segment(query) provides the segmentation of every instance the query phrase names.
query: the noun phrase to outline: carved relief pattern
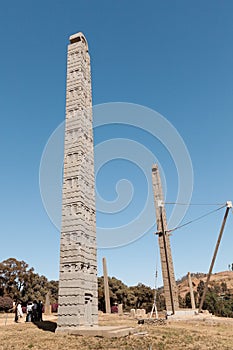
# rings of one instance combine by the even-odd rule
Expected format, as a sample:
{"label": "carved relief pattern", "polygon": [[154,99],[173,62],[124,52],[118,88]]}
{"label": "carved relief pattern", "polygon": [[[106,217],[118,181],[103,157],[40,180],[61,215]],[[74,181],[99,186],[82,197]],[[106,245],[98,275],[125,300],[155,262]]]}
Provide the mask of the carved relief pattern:
{"label": "carved relief pattern", "polygon": [[[92,325],[98,323],[97,277],[96,244],[96,225],[95,202],[94,171],[93,135],[92,124],[92,110],[90,60],[87,44],[83,34],[79,33],[80,37],[76,42],[72,42],[68,47],[67,66],[66,109],[66,117],[64,163],[63,184],[62,217],[62,222],[60,252],[59,306],[58,325],[58,330],[64,330],[83,325]],[[88,312],[85,308],[87,294],[88,296]]]}

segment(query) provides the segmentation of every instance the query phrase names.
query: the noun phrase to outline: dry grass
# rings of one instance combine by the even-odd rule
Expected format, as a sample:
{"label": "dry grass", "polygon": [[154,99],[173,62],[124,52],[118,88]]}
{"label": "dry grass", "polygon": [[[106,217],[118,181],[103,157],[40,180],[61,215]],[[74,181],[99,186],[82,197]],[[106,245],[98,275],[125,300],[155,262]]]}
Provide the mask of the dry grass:
{"label": "dry grass", "polygon": [[[138,350],[187,349],[199,350],[204,349],[233,350],[233,322],[219,319],[218,321],[209,320],[203,321],[175,322],[169,323],[165,326],[157,326],[153,325],[140,327],[139,332],[145,334],[132,335],[127,337],[115,339],[108,339],[104,338],[75,336],[54,333],[56,324],[54,318],[37,325],[23,322],[14,325],[12,315],[8,320],[5,326],[5,319],[2,315],[0,318],[0,350],[26,350],[30,349],[37,350],[41,349],[56,350],[61,350],[65,349],[74,350],[92,350],[97,349],[116,350],[132,350],[130,349]],[[124,324],[137,327],[137,321],[124,317],[114,316],[112,314],[110,317],[100,316],[100,324],[122,325]]]}

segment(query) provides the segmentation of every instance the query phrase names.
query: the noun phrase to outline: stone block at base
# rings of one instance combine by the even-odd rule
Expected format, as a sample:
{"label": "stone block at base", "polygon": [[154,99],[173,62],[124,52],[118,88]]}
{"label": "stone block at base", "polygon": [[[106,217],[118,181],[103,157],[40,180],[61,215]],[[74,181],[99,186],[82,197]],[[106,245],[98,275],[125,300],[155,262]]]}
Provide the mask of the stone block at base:
{"label": "stone block at base", "polygon": [[208,318],[212,318],[213,316],[212,314],[208,312],[198,313],[198,309],[192,309],[194,310],[188,309],[181,309],[176,311],[175,310],[175,314],[169,315],[167,315],[167,319],[172,321],[183,320],[200,320]]}
{"label": "stone block at base", "polygon": [[193,316],[198,314],[198,310],[197,309],[193,310],[195,309],[184,309],[182,310],[176,310],[174,316],[173,314],[171,315],[167,315],[169,319],[170,318],[179,318]]}
{"label": "stone block at base", "polygon": [[64,332],[72,335],[81,336],[95,336],[109,338],[115,338],[127,336],[136,333],[138,330],[135,328],[123,326],[99,326],[87,327],[82,326],[75,328],[71,329],[67,328],[60,328],[55,331],[59,333],[60,333]]}

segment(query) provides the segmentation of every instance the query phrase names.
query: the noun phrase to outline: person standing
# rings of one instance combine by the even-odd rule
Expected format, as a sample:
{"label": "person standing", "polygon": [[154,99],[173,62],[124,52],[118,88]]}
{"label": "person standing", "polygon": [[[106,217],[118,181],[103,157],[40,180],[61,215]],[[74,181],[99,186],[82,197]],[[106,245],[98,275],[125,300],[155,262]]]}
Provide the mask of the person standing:
{"label": "person standing", "polygon": [[33,304],[32,302],[28,302],[26,310],[27,312],[26,322],[31,322],[32,320],[32,312]]}
{"label": "person standing", "polygon": [[41,301],[39,301],[38,306],[38,321],[44,321],[42,319],[43,305]]}
{"label": "person standing", "polygon": [[18,302],[17,309],[17,314],[18,320],[20,320],[18,319],[23,317],[23,313],[21,304],[22,303]]}
{"label": "person standing", "polygon": [[38,304],[36,300],[34,300],[32,310],[33,322],[38,321]]}
{"label": "person standing", "polygon": [[15,316],[14,322],[15,321],[17,324],[18,322],[18,301],[16,300],[13,304],[13,309]]}

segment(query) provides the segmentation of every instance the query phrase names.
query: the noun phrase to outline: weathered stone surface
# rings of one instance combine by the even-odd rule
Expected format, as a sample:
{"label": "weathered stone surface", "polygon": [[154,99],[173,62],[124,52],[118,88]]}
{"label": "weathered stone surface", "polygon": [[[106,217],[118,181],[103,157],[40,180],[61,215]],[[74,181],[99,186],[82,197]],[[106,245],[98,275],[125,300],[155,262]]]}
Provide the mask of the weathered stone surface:
{"label": "weathered stone surface", "polygon": [[104,282],[104,286],[105,304],[105,309],[106,313],[110,314],[111,312],[110,300],[109,289],[108,279],[107,266],[106,259],[104,256],[102,260],[103,264],[103,268]]}
{"label": "weathered stone surface", "polygon": [[87,42],[82,32],[70,36],[70,45],[68,45],[67,66],[66,111],[63,186],[61,240],[60,249],[60,267],[59,290],[58,331],[64,331],[82,326],[92,326],[98,323],[97,276],[96,245],[96,225],[95,202],[94,167],[93,133],[92,128],[92,107],[90,61]]}
{"label": "weathered stone surface", "polygon": [[161,263],[163,279],[164,287],[164,291],[166,306],[166,310],[169,312],[179,310],[178,292],[175,277],[172,256],[170,242],[169,234],[167,230],[167,224],[162,187],[158,166],[153,164],[152,171],[152,180],[154,195],[154,200],[156,212],[156,216],[158,239],[159,243]]}
{"label": "weathered stone surface", "polygon": [[47,292],[46,297],[45,303],[44,310],[45,315],[50,315],[51,313],[51,307],[49,293],[48,294]]}
{"label": "weathered stone surface", "polygon": [[110,338],[115,338],[127,336],[135,333],[138,332],[138,329],[124,326],[95,326],[93,327],[80,327],[77,329],[72,328],[74,327],[70,327],[69,332],[69,334],[80,336],[80,335],[85,336],[94,336]]}
{"label": "weathered stone surface", "polygon": [[136,316],[136,312],[135,309],[131,309],[130,311],[130,315],[131,317],[135,317]]}
{"label": "weathered stone surface", "polygon": [[123,315],[123,304],[118,304],[118,313],[119,315]]}
{"label": "weathered stone surface", "polygon": [[192,281],[190,272],[188,272],[188,282],[190,291],[191,303],[192,309],[195,310],[196,308],[194,295]]}
{"label": "weathered stone surface", "polygon": [[136,317],[145,317],[146,316],[146,312],[145,309],[136,309]]}

